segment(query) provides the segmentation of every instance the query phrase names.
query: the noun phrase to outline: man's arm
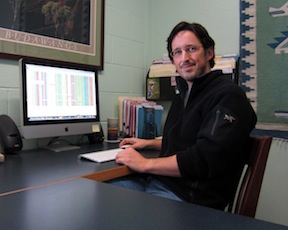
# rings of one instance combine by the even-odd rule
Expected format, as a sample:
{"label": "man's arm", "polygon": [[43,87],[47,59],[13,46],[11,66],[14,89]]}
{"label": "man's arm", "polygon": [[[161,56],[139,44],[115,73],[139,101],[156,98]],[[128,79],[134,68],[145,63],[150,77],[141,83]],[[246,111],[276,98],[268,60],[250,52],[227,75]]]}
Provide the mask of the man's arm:
{"label": "man's arm", "polygon": [[131,147],[135,149],[152,149],[159,150],[161,149],[162,141],[161,139],[149,139],[131,138],[126,138],[121,141],[120,146],[127,145],[132,145],[129,147]]}
{"label": "man's arm", "polygon": [[161,175],[175,177],[179,177],[181,176],[180,173],[178,166],[176,155],[171,155],[173,156],[157,158],[147,159],[146,167],[144,168],[144,172],[157,175]]}

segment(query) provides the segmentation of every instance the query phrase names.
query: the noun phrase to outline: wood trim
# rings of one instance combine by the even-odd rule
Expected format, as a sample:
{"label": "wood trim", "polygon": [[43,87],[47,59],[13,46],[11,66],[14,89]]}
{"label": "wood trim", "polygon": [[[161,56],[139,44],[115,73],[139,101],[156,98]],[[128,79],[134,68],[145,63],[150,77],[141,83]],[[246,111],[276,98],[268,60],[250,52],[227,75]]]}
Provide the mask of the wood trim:
{"label": "wood trim", "polygon": [[16,190],[14,190],[6,192],[0,194],[0,197],[10,195],[16,193],[22,192],[34,189],[36,189],[51,185],[61,183],[68,181],[69,181],[81,178],[82,177],[77,176],[75,177],[67,178],[62,180],[58,180],[56,181],[43,184],[33,186],[29,187]]}
{"label": "wood trim", "polygon": [[80,178],[90,179],[95,181],[102,182],[128,175],[133,174],[134,172],[124,165],[117,167],[100,171],[85,175],[81,176],[77,176],[60,180],[55,181],[53,182],[42,184],[29,187],[11,191],[0,193],[0,197],[13,194],[15,193],[22,192],[34,189],[40,188],[46,186],[64,182]]}
{"label": "wood trim", "polygon": [[127,167],[128,166],[123,165],[123,166],[116,167],[114,168],[108,169],[93,173],[81,176],[83,178],[94,180],[100,182],[107,181],[113,179],[114,179],[134,173],[132,170]]}

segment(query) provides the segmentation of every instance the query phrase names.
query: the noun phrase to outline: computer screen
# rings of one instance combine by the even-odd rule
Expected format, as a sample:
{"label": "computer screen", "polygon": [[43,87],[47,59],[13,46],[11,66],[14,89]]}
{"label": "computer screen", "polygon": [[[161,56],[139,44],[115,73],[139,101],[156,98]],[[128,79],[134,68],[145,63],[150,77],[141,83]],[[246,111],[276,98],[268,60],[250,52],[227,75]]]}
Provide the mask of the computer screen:
{"label": "computer screen", "polygon": [[98,132],[100,127],[99,108],[99,99],[97,70],[92,67],[68,63],[46,60],[30,58],[23,58],[19,60],[20,74],[20,87],[21,91],[20,102],[21,119],[20,132],[23,137],[28,139],[76,135],[83,134],[88,134]]}

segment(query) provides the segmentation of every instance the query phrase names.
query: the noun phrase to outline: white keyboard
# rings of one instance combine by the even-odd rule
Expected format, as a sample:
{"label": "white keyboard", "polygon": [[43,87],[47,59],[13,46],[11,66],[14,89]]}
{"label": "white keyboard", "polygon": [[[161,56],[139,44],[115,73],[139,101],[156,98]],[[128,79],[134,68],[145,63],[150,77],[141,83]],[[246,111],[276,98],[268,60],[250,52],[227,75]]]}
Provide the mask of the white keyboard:
{"label": "white keyboard", "polygon": [[84,154],[80,154],[79,157],[79,158],[83,158],[96,162],[100,163],[103,162],[114,160],[116,156],[119,151],[123,151],[123,148],[117,148],[115,149],[106,150],[102,151],[98,151]]}

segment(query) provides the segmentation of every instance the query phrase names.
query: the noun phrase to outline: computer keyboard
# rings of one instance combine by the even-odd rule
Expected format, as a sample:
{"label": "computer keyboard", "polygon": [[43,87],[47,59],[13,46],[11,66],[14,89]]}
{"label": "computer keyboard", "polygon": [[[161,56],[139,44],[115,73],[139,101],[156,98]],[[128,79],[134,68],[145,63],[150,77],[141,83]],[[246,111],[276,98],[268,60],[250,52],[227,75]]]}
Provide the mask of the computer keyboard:
{"label": "computer keyboard", "polygon": [[100,163],[103,162],[114,160],[116,156],[119,151],[123,151],[123,148],[115,148],[117,149],[112,149],[100,151],[92,152],[84,154],[80,154],[79,157],[80,158],[88,159],[89,160]]}

